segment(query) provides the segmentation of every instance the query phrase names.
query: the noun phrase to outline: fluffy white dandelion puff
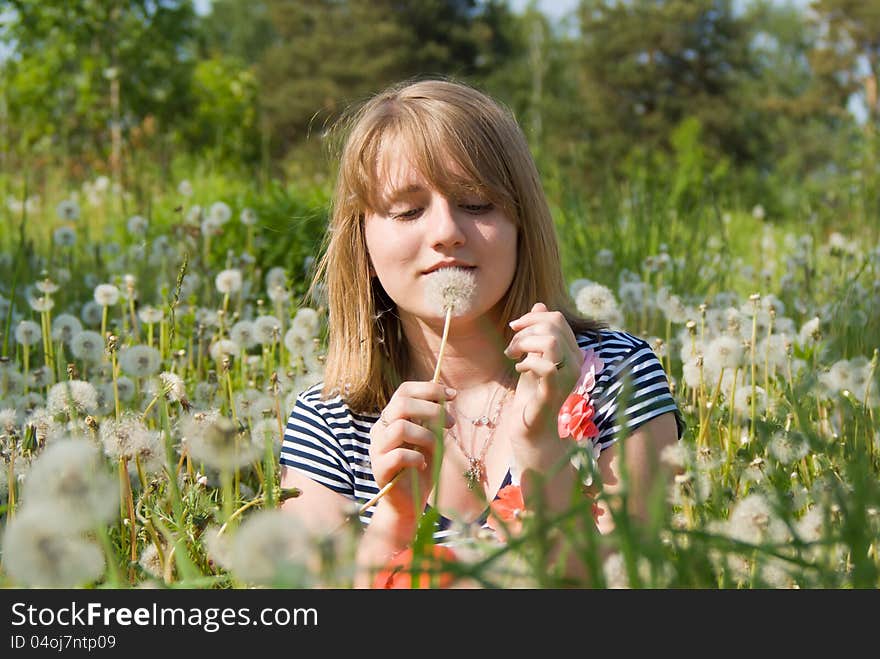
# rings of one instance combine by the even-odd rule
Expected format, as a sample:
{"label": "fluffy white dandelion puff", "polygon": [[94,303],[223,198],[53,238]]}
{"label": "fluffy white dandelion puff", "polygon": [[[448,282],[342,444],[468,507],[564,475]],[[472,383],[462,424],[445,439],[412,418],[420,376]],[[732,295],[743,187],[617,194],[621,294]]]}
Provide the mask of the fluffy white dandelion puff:
{"label": "fluffy white dandelion puff", "polygon": [[39,506],[25,505],[8,523],[3,536],[4,562],[5,570],[13,582],[26,587],[69,588],[87,585],[99,579],[105,569],[104,554],[96,543],[79,536],[60,532],[55,522],[62,522],[61,512],[47,504]]}
{"label": "fluffy white dandelion puff", "polygon": [[159,472],[163,466],[163,448],[160,431],[149,430],[136,414],[126,413],[117,422],[114,418],[106,420],[101,424],[99,434],[105,454],[117,460],[124,459],[128,461],[130,470],[135,471],[136,467],[135,461],[140,464],[143,471],[150,474]]}
{"label": "fluffy white dandelion puff", "polygon": [[52,414],[64,413],[69,416],[90,414],[96,411],[98,404],[98,395],[96,389],[91,383],[79,380],[70,380],[54,384],[49,390],[47,396],[47,409]]}
{"label": "fluffy white dandelion puff", "polygon": [[786,465],[794,463],[799,461],[809,453],[809,444],[805,437],[799,433],[793,432],[783,432],[781,431],[774,434],[768,444],[769,453],[779,462]]}
{"label": "fluffy white dandelion puff", "polygon": [[[753,387],[748,383],[737,388],[734,394],[733,402],[735,410],[742,416],[751,418],[752,410]],[[765,391],[762,387],[754,387],[755,409],[755,414],[759,416],[767,409],[768,397]]]}
{"label": "fluffy white dandelion puff", "polygon": [[55,244],[62,248],[75,246],[76,240],[76,234],[74,230],[69,227],[63,226],[65,227],[60,227],[53,232],[53,240]]}
{"label": "fluffy white dandelion puff", "polygon": [[245,466],[261,456],[261,447],[252,443],[249,436],[239,432],[231,420],[219,415],[209,419],[199,419],[196,414],[182,421],[181,428],[184,442],[193,459],[213,468],[221,470],[231,470]]}
{"label": "fluffy white dandelion puff", "polygon": [[60,520],[55,523],[56,528],[73,532],[91,530],[97,525],[109,522],[118,515],[118,488],[115,480],[109,473],[96,445],[89,440],[72,439],[53,443],[47,446],[33,462],[25,480],[22,495],[25,507],[41,502],[58,509]]}
{"label": "fluffy white dandelion puff", "polygon": [[23,320],[16,326],[15,333],[15,338],[18,343],[24,346],[30,346],[38,344],[41,341],[42,333],[40,325],[33,321],[27,320]]}
{"label": "fluffy white dandelion puff", "polygon": [[60,202],[56,207],[56,213],[59,219],[66,221],[76,221],[80,216],[80,209],[78,203],[72,199],[68,199]]}
{"label": "fluffy white dandelion puff", "polygon": [[287,272],[285,268],[277,266],[270,269],[266,274],[264,280],[267,290],[275,289],[276,287],[287,288]]}
{"label": "fluffy white dandelion puff", "polygon": [[733,337],[725,335],[721,335],[713,339],[706,345],[704,353],[704,363],[709,364],[714,371],[720,371],[722,368],[730,370],[734,369],[742,365],[743,361],[743,346],[741,341]]}
{"label": "fluffy white dandelion puff", "polygon": [[212,359],[219,362],[226,356],[236,358],[241,354],[241,348],[238,343],[232,340],[222,339],[213,343],[210,347],[209,351]]}
{"label": "fluffy white dandelion puff", "polygon": [[215,278],[215,285],[218,291],[222,294],[229,294],[237,292],[241,290],[243,283],[242,272],[238,269],[233,268],[224,270],[218,273]]}
{"label": "fluffy white dandelion puff", "polygon": [[143,236],[146,232],[149,224],[147,219],[140,215],[132,215],[127,221],[126,226],[129,233],[135,236]]}
{"label": "fluffy white dandelion puff", "polygon": [[266,586],[305,587],[313,584],[313,576],[318,566],[314,542],[307,532],[305,526],[289,513],[277,509],[260,511],[248,517],[236,533],[232,543],[229,558],[231,571],[245,582]]}
{"label": "fluffy white dandelion puff", "polygon": [[70,343],[71,351],[75,358],[88,362],[96,362],[100,361],[104,353],[104,343],[99,333],[95,331],[85,330],[74,335]]}
{"label": "fluffy white dandelion puff", "polygon": [[102,318],[102,309],[103,307],[93,300],[88,300],[83,306],[80,313],[80,317],[86,326],[95,327],[100,325]]}
{"label": "fluffy white dandelion puff", "polygon": [[274,315],[261,315],[253,322],[255,336],[258,342],[262,345],[271,345],[275,343],[280,339],[281,323]]}
{"label": "fluffy white dandelion puff", "polygon": [[217,201],[212,204],[209,210],[209,217],[220,225],[224,224],[231,218],[232,212],[228,204],[222,201]]}
{"label": "fluffy white dandelion puff", "polygon": [[313,338],[317,336],[320,328],[320,318],[318,312],[314,309],[307,307],[302,307],[296,313],[292,321],[291,329],[298,333],[302,338]]}
{"label": "fluffy white dandelion puff", "polygon": [[753,544],[759,544],[765,542],[784,542],[790,539],[790,533],[787,525],[782,521],[764,496],[757,494],[750,494],[738,501],[731,512],[724,528],[726,533],[730,538]]}
{"label": "fluffy white dandelion puff", "polygon": [[119,363],[122,370],[131,377],[145,377],[157,373],[161,365],[161,356],[158,350],[152,347],[145,345],[135,345],[124,349],[120,352],[119,359]]}
{"label": "fluffy white dandelion puff", "polygon": [[158,549],[154,543],[150,542],[145,547],[139,556],[138,563],[142,570],[153,577],[159,579],[163,577],[164,573],[164,567],[161,556]]}
{"label": "fluffy white dandelion puff", "polygon": [[150,324],[154,324],[160,322],[164,319],[164,310],[148,305],[141,307],[138,311],[138,317],[143,323]]}
{"label": "fluffy white dandelion puff", "polygon": [[249,226],[253,226],[257,224],[258,218],[256,213],[253,209],[249,208],[244,208],[241,212],[239,218],[242,225]]}
{"label": "fluffy white dandelion puff", "polygon": [[470,269],[456,267],[444,267],[425,275],[428,279],[426,286],[426,299],[440,315],[445,315],[449,309],[452,316],[460,316],[465,314],[470,310],[476,290],[476,277]]}
{"label": "fluffy white dandelion puff", "polygon": [[111,306],[117,303],[120,296],[119,290],[114,284],[100,284],[94,288],[94,299],[97,304],[103,307]]}
{"label": "fluffy white dandelion puff", "polygon": [[257,338],[254,327],[254,323],[251,321],[243,320],[238,322],[230,328],[229,334],[231,339],[245,349],[251,348],[257,344]]}
{"label": "fluffy white dandelion puff", "polygon": [[58,314],[52,321],[52,339],[56,341],[61,341],[69,345],[75,336],[84,330],[78,317],[68,314]]}
{"label": "fluffy white dandelion puff", "polygon": [[594,283],[584,287],[579,291],[575,300],[576,307],[584,316],[601,322],[605,322],[612,326],[620,326],[623,321],[623,317],[613,293],[609,288],[598,283]]}

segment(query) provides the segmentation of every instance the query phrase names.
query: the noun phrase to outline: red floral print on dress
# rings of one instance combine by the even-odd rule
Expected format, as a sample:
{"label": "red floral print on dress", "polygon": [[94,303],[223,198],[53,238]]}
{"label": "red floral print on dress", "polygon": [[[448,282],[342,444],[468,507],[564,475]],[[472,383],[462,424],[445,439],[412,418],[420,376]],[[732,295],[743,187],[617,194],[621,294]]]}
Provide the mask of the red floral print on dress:
{"label": "red floral print on dress", "polygon": [[487,520],[487,524],[496,534],[499,539],[504,540],[504,535],[516,535],[522,528],[522,515],[525,509],[523,496],[521,488],[516,485],[507,485],[499,491],[496,499],[490,503],[490,514]]}
{"label": "red floral print on dress", "polygon": [[595,412],[590,393],[595,386],[597,375],[604,369],[604,362],[590,349],[582,351],[584,358],[582,364],[579,378],[574,390],[567,398],[563,404],[558,415],[558,433],[560,438],[572,437],[575,441],[597,437],[599,433],[593,419]]}

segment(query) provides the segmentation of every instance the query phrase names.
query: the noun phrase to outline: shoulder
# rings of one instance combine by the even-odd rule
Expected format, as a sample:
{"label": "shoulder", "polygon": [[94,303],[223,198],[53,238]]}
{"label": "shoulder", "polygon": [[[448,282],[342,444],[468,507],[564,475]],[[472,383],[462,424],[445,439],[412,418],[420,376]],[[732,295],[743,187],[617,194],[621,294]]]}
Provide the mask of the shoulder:
{"label": "shoulder", "polygon": [[576,335],[576,339],[580,348],[584,350],[592,350],[605,364],[606,368],[634,354],[647,350],[646,355],[654,355],[648,343],[635,335],[621,330],[602,329],[594,333]]}
{"label": "shoulder", "polygon": [[298,413],[311,416],[321,420],[332,430],[352,430],[358,432],[368,432],[370,428],[378,418],[378,414],[367,414],[354,412],[339,394],[324,397],[322,381],[300,392],[297,396],[291,417]]}

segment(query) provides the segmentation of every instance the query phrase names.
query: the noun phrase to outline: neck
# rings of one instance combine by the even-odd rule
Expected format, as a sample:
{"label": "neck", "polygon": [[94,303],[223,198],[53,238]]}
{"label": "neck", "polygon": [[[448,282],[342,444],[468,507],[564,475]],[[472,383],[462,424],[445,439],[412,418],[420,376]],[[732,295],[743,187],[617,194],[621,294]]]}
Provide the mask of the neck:
{"label": "neck", "polygon": [[[452,319],[440,367],[439,380],[445,384],[462,391],[490,383],[503,382],[506,374],[513,371],[513,363],[502,353],[507,342],[500,323],[485,316],[469,322]],[[401,319],[404,334],[411,350],[412,362],[409,377],[419,381],[430,381],[433,377],[442,339],[444,321],[428,322],[416,317],[402,314]]]}

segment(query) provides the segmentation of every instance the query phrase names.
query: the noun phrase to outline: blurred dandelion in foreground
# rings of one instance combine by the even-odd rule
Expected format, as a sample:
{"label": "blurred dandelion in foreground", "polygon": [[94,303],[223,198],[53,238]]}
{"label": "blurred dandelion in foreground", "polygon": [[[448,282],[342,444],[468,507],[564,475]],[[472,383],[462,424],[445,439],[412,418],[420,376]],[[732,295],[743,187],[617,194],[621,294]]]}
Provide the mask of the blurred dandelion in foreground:
{"label": "blurred dandelion in foreground", "polygon": [[184,442],[193,459],[218,470],[232,470],[240,468],[260,458],[262,454],[262,447],[252,442],[248,436],[239,432],[232,420],[219,415],[208,418],[194,414],[183,421],[181,426]]}
{"label": "blurred dandelion in foreground", "polygon": [[57,513],[57,518],[53,523],[54,529],[73,532],[90,530],[101,524],[109,522],[118,514],[118,491],[114,480],[109,474],[98,450],[94,443],[87,440],[72,439],[58,441],[46,447],[34,461],[25,479],[22,496],[25,508],[37,504],[52,506]]}
{"label": "blurred dandelion in foreground", "polygon": [[146,345],[136,345],[124,349],[120,352],[119,361],[120,367],[125,373],[135,378],[153,375],[158,372],[161,365],[161,356],[158,350]]}
{"label": "blurred dandelion in foreground", "polygon": [[55,588],[69,588],[86,585],[99,579],[104,572],[105,564],[103,553],[96,543],[76,535],[59,532],[65,526],[64,511],[48,502],[40,506],[24,505],[8,523],[3,538],[3,554],[5,570],[13,581],[23,586]]}
{"label": "blurred dandelion in foreground", "polygon": [[109,284],[100,284],[94,288],[94,301],[99,305],[103,307],[111,306],[117,303],[120,295],[119,289],[115,285]]}
{"label": "blurred dandelion in foreground", "polygon": [[313,576],[319,568],[314,541],[309,536],[304,526],[289,512],[276,509],[257,512],[247,518],[235,534],[230,547],[228,568],[243,581],[262,586],[305,587],[312,585]]}

